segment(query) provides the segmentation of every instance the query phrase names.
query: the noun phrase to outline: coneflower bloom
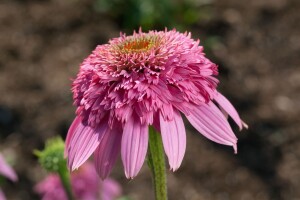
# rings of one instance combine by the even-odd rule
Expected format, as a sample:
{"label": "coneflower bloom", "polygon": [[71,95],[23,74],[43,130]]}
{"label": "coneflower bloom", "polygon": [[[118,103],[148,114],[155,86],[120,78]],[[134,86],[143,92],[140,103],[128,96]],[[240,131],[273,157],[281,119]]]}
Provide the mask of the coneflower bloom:
{"label": "coneflower bloom", "polygon": [[193,40],[190,33],[180,33],[175,30],[169,31],[152,31],[145,33],[141,31],[130,36],[123,34],[118,38],[111,39],[108,44],[100,45],[81,64],[79,73],[73,83],[73,93],[74,103],[77,107],[76,116],[68,132],[65,153],[68,158],[68,165],[71,170],[76,169],[94,153],[94,157],[96,169],[101,178],[107,177],[111,170],[120,151],[126,177],[131,178],[135,177],[143,165],[148,147],[148,127],[151,125],[161,133],[164,149],[169,161],[170,168],[174,171],[178,169],[183,159],[186,147],[186,134],[182,114],[186,116],[188,120],[202,135],[215,142],[233,147],[237,152],[237,139],[223,113],[229,114],[242,130],[244,125],[237,112],[228,100],[216,90],[218,70],[217,65],[206,58],[199,40]]}
{"label": "coneflower bloom", "polygon": [[[6,162],[1,154],[0,155],[0,175],[5,177],[12,181],[14,181],[14,182],[18,180],[18,178],[15,172]],[[0,190],[0,200],[4,200],[6,199],[4,194],[3,193],[1,189]]]}
{"label": "coneflower bloom", "polygon": [[[75,198],[79,200],[99,200],[97,199],[106,200],[113,200],[121,195],[121,188],[119,184],[115,180],[111,179],[107,179],[104,181],[100,181],[97,175],[97,173],[94,167],[91,163],[87,162],[79,168],[79,170],[71,174],[71,185],[73,193]],[[37,193],[41,195],[42,200],[69,200],[66,194],[63,186],[61,182],[60,177],[56,174],[50,174],[42,181],[36,185],[34,189]]]}

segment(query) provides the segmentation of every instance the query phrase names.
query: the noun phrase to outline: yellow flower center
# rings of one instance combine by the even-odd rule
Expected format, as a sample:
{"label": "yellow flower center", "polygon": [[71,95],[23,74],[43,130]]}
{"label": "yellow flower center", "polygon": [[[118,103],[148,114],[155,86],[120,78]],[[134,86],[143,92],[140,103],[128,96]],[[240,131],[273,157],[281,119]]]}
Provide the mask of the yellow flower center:
{"label": "yellow flower center", "polygon": [[119,49],[127,53],[134,52],[143,52],[147,51],[152,48],[152,47],[158,43],[158,37],[152,36],[142,36],[142,37],[135,38],[137,37],[130,37],[125,41],[121,44],[119,45]]}
{"label": "yellow flower center", "polygon": [[146,40],[134,41],[134,40],[127,43],[124,44],[123,49],[126,50],[130,50],[128,51],[132,50],[135,51],[147,49],[149,47],[150,43],[151,42]]}

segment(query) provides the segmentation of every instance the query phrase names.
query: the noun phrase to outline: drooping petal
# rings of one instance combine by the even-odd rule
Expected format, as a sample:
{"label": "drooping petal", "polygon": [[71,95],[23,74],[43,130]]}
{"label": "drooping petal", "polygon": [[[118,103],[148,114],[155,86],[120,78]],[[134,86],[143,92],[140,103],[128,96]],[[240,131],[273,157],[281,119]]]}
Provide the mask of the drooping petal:
{"label": "drooping petal", "polygon": [[111,131],[110,129],[104,134],[103,138],[100,143],[94,154],[94,156],[95,166],[98,173],[101,178],[104,179],[109,175],[118,156],[120,152],[121,145],[122,131],[121,127],[114,127]]}
{"label": "drooping petal", "polygon": [[186,116],[190,123],[202,134],[209,139],[217,143],[218,143],[226,145],[233,146],[235,153],[237,152],[237,139],[232,130],[228,122],[225,117],[219,109],[211,102],[207,103],[209,104],[204,104],[197,106],[191,105],[191,114]]}
{"label": "drooping petal", "polygon": [[16,174],[14,170],[8,165],[1,154],[0,155],[0,175],[1,175],[11,180],[12,181],[17,181],[17,179],[18,179]]}
{"label": "drooping petal", "polygon": [[145,124],[141,124],[138,118],[136,117],[131,117],[126,123],[124,127],[122,139],[121,144],[121,154],[122,160],[125,170],[125,174],[127,178],[133,178],[137,175],[141,168],[144,162],[148,146],[148,126]]}
{"label": "drooping petal", "polygon": [[79,125],[81,122],[81,118],[78,116],[76,116],[76,117],[72,123],[68,131],[67,136],[65,142],[64,156],[66,159],[68,152],[68,148],[70,141],[73,136],[73,133],[74,135],[76,129]]}
{"label": "drooping petal", "polygon": [[74,132],[70,132],[67,134],[71,134],[71,137],[68,146],[67,145],[68,151],[68,167],[72,170],[76,169],[82,165],[91,155],[99,145],[108,126],[106,120],[103,120],[99,125],[97,128],[92,128],[83,124],[82,122],[78,123],[76,128],[74,127],[70,127],[72,128]]}
{"label": "drooping petal", "polygon": [[226,97],[225,97],[220,93],[218,91],[214,98],[217,103],[223,108],[236,123],[239,126],[240,130],[242,129],[244,124],[243,123],[239,116],[239,115],[236,110]]}
{"label": "drooping petal", "polygon": [[179,112],[175,110],[174,111],[174,119],[171,121],[165,121],[164,119],[160,114],[160,126],[162,138],[164,149],[168,157],[171,170],[173,171],[177,170],[180,166],[183,159],[186,148],[186,134],[184,124],[181,116]]}

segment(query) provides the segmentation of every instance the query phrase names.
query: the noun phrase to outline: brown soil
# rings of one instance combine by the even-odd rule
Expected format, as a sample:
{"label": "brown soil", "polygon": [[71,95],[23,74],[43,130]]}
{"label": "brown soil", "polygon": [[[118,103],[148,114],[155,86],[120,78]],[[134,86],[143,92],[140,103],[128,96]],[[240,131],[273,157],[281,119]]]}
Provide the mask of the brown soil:
{"label": "brown soil", "polygon": [[[217,36],[221,40],[210,48],[209,57],[220,65],[220,89],[236,106],[242,117],[249,125],[250,129],[241,133],[235,128],[239,141],[239,153],[235,156],[230,148],[214,144],[197,133],[189,125],[188,130],[187,152],[181,168],[175,173],[168,172],[169,199],[208,200],[290,200],[300,198],[300,117],[300,25],[300,0],[255,0],[247,2],[235,0],[220,0],[212,3],[212,18],[204,23],[200,22],[192,28],[193,37],[204,41],[211,36]],[[118,36],[120,30],[117,23],[106,17],[94,12],[91,1],[32,0],[5,0],[0,2],[0,141],[0,151],[11,159],[20,179],[18,183],[9,183],[4,186],[8,199],[34,200],[38,198],[32,190],[33,185],[44,177],[45,173],[40,167],[32,153],[33,149],[42,148],[46,139],[58,134],[64,137],[75,113],[70,90],[71,78],[76,75],[80,63],[96,45],[106,43],[109,38]],[[134,199],[153,199],[150,173],[146,164],[136,179],[129,181],[125,179],[120,161],[111,176],[120,181],[124,188],[124,194]]]}

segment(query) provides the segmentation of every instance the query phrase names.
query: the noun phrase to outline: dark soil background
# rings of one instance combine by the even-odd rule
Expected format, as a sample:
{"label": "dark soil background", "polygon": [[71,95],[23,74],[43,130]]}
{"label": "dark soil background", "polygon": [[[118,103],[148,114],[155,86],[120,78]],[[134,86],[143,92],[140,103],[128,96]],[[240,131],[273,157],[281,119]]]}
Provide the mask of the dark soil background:
{"label": "dark soil background", "polygon": [[[175,173],[168,172],[169,199],[207,200],[300,200],[300,32],[300,0],[255,0],[251,1],[229,0],[209,1],[210,16],[188,27],[188,31],[192,32],[194,38],[200,38],[205,46],[209,57],[219,65],[221,83],[218,89],[230,99],[250,128],[241,132],[233,125],[235,131],[239,139],[239,153],[235,156],[231,148],[214,144],[196,132],[192,127],[188,126],[187,152],[181,168]],[[72,105],[72,96],[70,90],[71,78],[76,76],[80,62],[99,44],[106,43],[109,38],[116,37],[125,30],[121,23],[110,15],[94,11],[94,1],[65,0],[1,0],[0,6],[0,151],[13,165],[19,176],[19,183],[7,183],[3,187],[8,199],[32,200],[39,199],[33,191],[33,186],[46,175],[37,163],[37,159],[32,153],[33,149],[42,149],[46,139],[59,134],[64,138],[74,115],[75,109]],[[145,164],[138,176],[132,182],[125,179],[121,162],[118,162],[111,176],[122,183],[124,194],[135,200],[154,200],[151,182],[150,172]]]}

